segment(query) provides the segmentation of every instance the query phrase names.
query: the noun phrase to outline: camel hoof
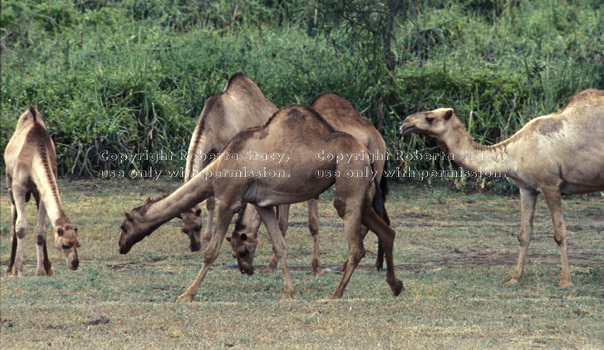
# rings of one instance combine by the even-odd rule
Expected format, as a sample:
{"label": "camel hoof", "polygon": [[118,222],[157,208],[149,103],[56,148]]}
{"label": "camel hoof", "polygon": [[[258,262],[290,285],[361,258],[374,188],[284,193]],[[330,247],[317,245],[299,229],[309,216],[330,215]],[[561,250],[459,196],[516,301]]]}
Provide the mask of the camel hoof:
{"label": "camel hoof", "polygon": [[323,271],[322,268],[312,268],[312,274],[316,275],[318,276],[323,275]]}
{"label": "camel hoof", "polygon": [[195,297],[185,293],[178,297],[177,297],[175,301],[184,302],[192,302],[194,298]]}
{"label": "camel hoof", "polygon": [[272,267],[268,266],[260,270],[263,273],[274,273],[275,271],[275,267]]}
{"label": "camel hoof", "polygon": [[557,285],[557,287],[564,288],[566,288],[573,287],[573,283],[567,280],[561,280]]}
{"label": "camel hoof", "polygon": [[288,293],[284,294],[281,298],[280,301],[290,301],[294,300],[294,299],[292,294],[286,294]]}
{"label": "camel hoof", "polygon": [[397,296],[405,289],[404,286],[403,282],[401,280],[397,279],[392,287],[393,295],[396,296]]}
{"label": "camel hoof", "polygon": [[518,278],[514,278],[510,279],[507,283],[506,281],[506,285],[514,285],[518,284],[519,280]]}

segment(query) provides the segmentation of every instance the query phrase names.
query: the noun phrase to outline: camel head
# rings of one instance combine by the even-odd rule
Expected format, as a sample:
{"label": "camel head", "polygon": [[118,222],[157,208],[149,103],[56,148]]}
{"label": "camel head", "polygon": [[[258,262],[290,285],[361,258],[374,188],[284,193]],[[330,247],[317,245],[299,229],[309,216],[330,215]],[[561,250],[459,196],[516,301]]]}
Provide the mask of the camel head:
{"label": "camel head", "polygon": [[65,260],[69,269],[73,270],[77,270],[79,265],[79,261],[77,251],[77,247],[79,247],[79,242],[77,238],[77,228],[72,227],[69,223],[55,227],[55,247],[62,253]]}
{"label": "camel head", "polygon": [[447,130],[451,128],[450,124],[452,120],[451,117],[454,116],[454,111],[450,108],[441,108],[435,110],[417,113],[407,116],[400,128],[401,135],[407,135],[413,133],[418,133],[425,134],[431,137],[437,138],[441,138]]}
{"label": "camel head", "polygon": [[178,215],[178,217],[182,220],[181,231],[189,237],[190,241],[190,251],[199,251],[201,248],[201,233],[202,225],[201,208],[194,207]]}
{"label": "camel head", "polygon": [[233,257],[236,258],[240,272],[250,275],[254,274],[253,263],[256,247],[258,243],[257,239],[243,232],[239,232],[236,227],[231,237],[227,237],[227,239],[231,244]]}
{"label": "camel head", "polygon": [[132,209],[129,213],[125,213],[126,218],[121,225],[121,234],[119,240],[120,254],[126,254],[129,252],[133,245],[137,243],[153,232],[159,225],[152,225],[146,222],[143,218],[150,204],[155,203],[151,199],[147,198],[146,203],[142,206]]}

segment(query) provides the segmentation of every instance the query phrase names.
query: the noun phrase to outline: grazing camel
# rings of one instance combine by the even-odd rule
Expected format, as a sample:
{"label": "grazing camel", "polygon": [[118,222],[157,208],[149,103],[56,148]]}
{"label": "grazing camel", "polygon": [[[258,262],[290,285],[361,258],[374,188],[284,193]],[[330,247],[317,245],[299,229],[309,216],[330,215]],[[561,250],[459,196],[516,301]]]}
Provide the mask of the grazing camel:
{"label": "grazing camel", "polygon": [[555,113],[533,119],[509,139],[491,146],[480,145],[474,142],[452,110],[447,108],[413,114],[405,119],[400,129],[403,135],[415,132],[425,134],[438,140],[445,149],[452,154],[456,162],[463,167],[479,174],[501,174],[508,177],[519,187],[522,212],[520,233],[518,237],[520,248],[516,269],[508,284],[515,284],[521,279],[526,256],[533,231],[533,220],[536,200],[539,192],[543,193],[551,214],[554,228],[554,239],[558,245],[561,261],[561,279],[557,286],[572,286],[566,250],[567,244],[561,204],[561,194],[577,194],[604,190],[604,91],[589,89],[574,95],[560,113]]}
{"label": "grazing camel", "polygon": [[[327,92],[321,94],[313,100],[310,107],[320,114],[335,130],[350,134],[368,149],[374,169],[375,179],[380,186],[382,195],[381,201],[384,202],[388,189],[386,178],[381,177],[386,163],[387,149],[386,144],[381,135],[369,120],[356,111],[350,103],[340,95],[332,92]],[[254,254],[257,244],[257,232],[261,222],[259,214],[250,206],[246,206],[243,213],[237,221],[232,237],[227,238],[231,244],[234,255],[237,259],[240,270],[244,273],[252,274]],[[314,241],[312,267],[313,273],[318,274],[322,273],[318,242],[318,204],[316,199],[312,199],[308,201],[309,215],[309,227]],[[287,219],[289,211],[289,205],[279,206],[279,225],[284,236],[287,229]],[[375,265],[378,270],[383,269],[383,253],[380,241],[378,244],[378,253]],[[277,266],[277,258],[274,253],[272,258],[267,267],[268,271],[273,271]],[[379,213],[383,220],[389,225],[390,221],[385,210]],[[363,227],[363,238],[368,230]]]}
{"label": "grazing camel", "polygon": [[[403,289],[403,283],[395,277],[393,262],[393,245],[395,233],[378,215],[372,205],[372,200],[379,188],[370,178],[371,166],[367,160],[367,149],[350,135],[336,131],[315,111],[305,106],[293,105],[279,110],[264,126],[249,129],[240,133],[232,139],[216,160],[206,167],[203,171],[167,197],[157,201],[150,200],[141,207],[135,208],[128,213],[121,227],[122,232],[119,241],[120,253],[125,254],[130,250],[133,244],[141,240],[158,227],[193,205],[211,196],[215,196],[218,200],[216,220],[218,224],[204,255],[204,262],[198,276],[188,289],[177,300],[192,301],[209,269],[217,257],[231,219],[245,202],[255,206],[268,230],[273,247],[283,271],[284,299],[293,298],[293,288],[286,258],[285,244],[273,208],[278,205],[301,202],[318,196],[335,183],[334,205],[343,221],[349,247],[346,268],[341,282],[330,298],[340,298],[354,270],[365,253],[360,229],[361,223],[377,234],[382,241],[387,265],[387,281],[396,297]],[[319,151],[335,155],[351,155],[344,161],[321,159],[316,156]],[[268,157],[254,160],[244,160],[244,152],[254,152]],[[287,157],[283,160],[269,160],[276,150]],[[317,176],[328,173],[332,176]]]}
{"label": "grazing camel", "polygon": [[[266,98],[255,83],[242,73],[236,73],[230,79],[222,92],[207,99],[192,135],[188,151],[184,178],[185,184],[215,159],[217,155],[238,132],[256,126],[264,125],[277,110],[276,106]],[[195,206],[178,215],[182,220],[181,231],[189,236],[191,251],[199,251],[201,246],[200,233],[203,222],[200,209]],[[215,202],[213,197],[207,199],[206,204],[208,215],[206,229],[203,236],[203,244],[207,246],[212,234],[212,230]]]}
{"label": "grazing camel", "polygon": [[61,251],[70,269],[77,270],[79,263],[77,252],[78,241],[77,236],[77,228],[73,227],[63,211],[56,181],[57,172],[56,155],[54,144],[48,133],[41,115],[34,106],[30,106],[20,117],[16,129],[6,148],[4,156],[6,168],[7,185],[11,201],[12,220],[11,225],[11,249],[9,265],[5,275],[18,277],[22,275],[23,248],[27,225],[25,207],[32,193],[38,207],[38,221],[34,232],[37,250],[37,265],[36,276],[52,276],[51,264],[48,258],[46,243],[46,215],[48,214],[54,229],[56,248]]}

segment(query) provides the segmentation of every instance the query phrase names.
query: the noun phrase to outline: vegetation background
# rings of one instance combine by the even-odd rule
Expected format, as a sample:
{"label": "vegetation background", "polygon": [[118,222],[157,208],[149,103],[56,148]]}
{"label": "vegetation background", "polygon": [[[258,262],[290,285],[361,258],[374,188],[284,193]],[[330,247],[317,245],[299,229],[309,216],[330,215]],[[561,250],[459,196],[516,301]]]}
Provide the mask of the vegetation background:
{"label": "vegetation background", "polygon": [[[434,170],[454,166],[445,160],[401,159],[395,154],[408,154],[417,148],[427,153],[439,150],[435,143],[416,136],[402,139],[397,128],[407,114],[443,106],[453,107],[477,140],[489,144],[509,136],[530,119],[560,109],[571,95],[587,87],[604,89],[604,6],[601,0],[368,0],[233,0],[121,0],[2,0],[1,39],[0,149],[4,149],[19,116],[29,104],[38,105],[57,144],[60,174],[78,177],[96,177],[104,170],[140,170],[152,166],[160,170],[179,170],[185,159],[165,162],[107,160],[103,155],[186,152],[190,136],[206,98],[221,91],[231,74],[244,71],[278,107],[300,102],[308,105],[317,94],[329,90],[342,94],[379,127],[390,148],[390,168],[404,170]],[[450,181],[459,188],[477,184],[477,180],[457,178]],[[498,191],[511,189],[504,181],[494,186]]]}

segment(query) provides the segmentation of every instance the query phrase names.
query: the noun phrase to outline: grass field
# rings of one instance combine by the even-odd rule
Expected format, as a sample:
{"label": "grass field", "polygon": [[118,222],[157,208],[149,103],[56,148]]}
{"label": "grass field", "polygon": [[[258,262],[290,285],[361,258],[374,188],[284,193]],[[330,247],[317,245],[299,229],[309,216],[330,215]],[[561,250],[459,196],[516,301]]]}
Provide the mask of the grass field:
{"label": "grass field", "polygon": [[[341,223],[326,193],[320,202],[322,262],[328,268],[322,276],[308,275],[312,247],[306,224],[306,206],[299,204],[293,207],[290,227],[286,241],[295,290],[295,301],[279,302],[282,292],[281,273],[240,275],[226,243],[193,303],[174,303],[174,299],[191,283],[201,266],[202,254],[189,252],[187,237],[180,233],[179,222],[173,220],[135,246],[127,256],[118,254],[119,227],[125,211],[141,204],[147,196],[157,196],[176,187],[177,182],[109,180],[59,181],[66,213],[79,228],[81,269],[70,272],[49,239],[54,276],[36,279],[33,228],[36,216],[33,202],[28,205],[29,222],[23,279],[1,278],[1,349],[91,348],[98,349],[186,348],[233,349],[604,349],[604,198],[601,193],[565,198],[564,205],[573,288],[559,290],[559,255],[552,237],[551,220],[542,199],[538,202],[534,236],[524,278],[517,286],[504,285],[512,274],[516,258],[520,208],[518,198],[487,194],[463,194],[444,187],[393,185],[387,206],[397,237],[395,243],[395,264],[407,290],[394,299],[382,273],[372,270],[377,243],[374,234],[366,238],[367,255],[351,280],[341,301],[322,301],[334,291],[341,277],[333,271],[345,260],[347,247]],[[3,181],[1,202],[0,245],[2,272],[8,266],[10,206]],[[267,265],[271,250],[264,227],[255,264]]]}

